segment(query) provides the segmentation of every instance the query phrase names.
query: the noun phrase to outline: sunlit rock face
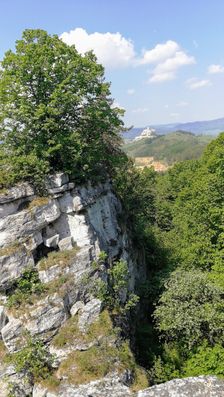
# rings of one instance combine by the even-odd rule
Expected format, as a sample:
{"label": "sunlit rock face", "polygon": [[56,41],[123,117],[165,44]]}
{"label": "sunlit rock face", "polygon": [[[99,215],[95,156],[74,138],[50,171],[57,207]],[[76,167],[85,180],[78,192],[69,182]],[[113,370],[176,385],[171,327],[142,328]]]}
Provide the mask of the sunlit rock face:
{"label": "sunlit rock face", "polygon": [[[107,255],[109,263],[122,258],[128,262],[130,276],[129,289],[134,291],[136,279],[140,274],[133,248],[125,228],[121,228],[118,220],[122,210],[120,202],[114,193],[110,182],[94,186],[90,183],[83,186],[75,186],[64,173],[49,176],[46,183],[47,197],[38,197],[30,184],[21,184],[0,194],[0,333],[0,337],[7,351],[13,354],[24,348],[27,334],[32,338],[38,338],[56,358],[56,368],[74,351],[86,351],[97,345],[104,338],[103,334],[85,337],[89,327],[97,322],[104,308],[103,302],[94,296],[91,288],[100,276],[106,282],[107,280],[105,265],[101,264],[100,271],[93,270],[92,263],[98,260],[100,252],[104,251]],[[30,396],[32,388],[33,396],[53,396],[52,392],[39,385],[30,384],[23,380],[23,374],[17,374],[14,367],[2,363],[0,367],[0,381],[2,393],[8,393],[8,385],[14,385],[13,391],[16,397]],[[36,269],[39,279],[46,290],[34,299],[32,297],[19,307],[8,307],[7,303],[11,293],[27,269]],[[78,335],[72,342],[63,347],[54,345],[54,339],[60,331],[73,317],[77,320]],[[60,390],[55,395],[62,396],[81,395],[79,389],[66,384],[66,377],[61,382]],[[124,390],[129,392],[116,373],[115,379],[109,377],[111,385],[108,390]],[[104,391],[99,381],[93,388],[92,384],[89,389]],[[44,263],[49,253],[55,253],[55,259]],[[108,343],[115,347],[115,338],[110,337]],[[86,393],[88,388],[84,387],[82,393]]]}
{"label": "sunlit rock face", "polygon": [[193,377],[182,379],[175,379],[171,381],[158,385],[154,386],[142,391],[138,392],[137,397],[212,397],[224,397],[224,381],[213,376],[200,376],[198,377]]}
{"label": "sunlit rock face", "polygon": [[[113,377],[97,381],[75,388],[68,386],[61,390],[60,396],[67,397],[124,397],[200,397],[223,397],[224,393],[224,381],[212,376],[204,376],[181,379],[175,379],[160,385],[154,386],[136,393],[132,393],[129,387],[125,386],[125,385],[118,376],[114,375]],[[39,385],[34,388],[33,397],[58,397],[58,394],[50,393]]]}

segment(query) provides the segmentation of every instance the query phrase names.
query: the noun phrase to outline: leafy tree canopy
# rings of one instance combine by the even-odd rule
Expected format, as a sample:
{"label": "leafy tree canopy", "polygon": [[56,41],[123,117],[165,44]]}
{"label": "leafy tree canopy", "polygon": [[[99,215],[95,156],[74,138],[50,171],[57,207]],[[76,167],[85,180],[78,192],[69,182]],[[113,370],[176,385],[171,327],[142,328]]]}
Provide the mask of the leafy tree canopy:
{"label": "leafy tree canopy", "polygon": [[7,176],[7,180],[31,179],[35,176],[40,179],[46,173],[60,170],[72,174],[79,180],[112,172],[122,158],[120,150],[121,139],[119,133],[123,124],[121,120],[122,111],[111,106],[113,102],[110,96],[109,84],[104,80],[104,68],[97,62],[93,53],[89,52],[82,56],[77,52],[74,46],[69,46],[64,43],[55,35],[51,36],[42,30],[25,30],[21,39],[16,42],[15,52],[8,50],[1,64],[0,77],[0,138],[3,143],[0,155],[3,177]]}

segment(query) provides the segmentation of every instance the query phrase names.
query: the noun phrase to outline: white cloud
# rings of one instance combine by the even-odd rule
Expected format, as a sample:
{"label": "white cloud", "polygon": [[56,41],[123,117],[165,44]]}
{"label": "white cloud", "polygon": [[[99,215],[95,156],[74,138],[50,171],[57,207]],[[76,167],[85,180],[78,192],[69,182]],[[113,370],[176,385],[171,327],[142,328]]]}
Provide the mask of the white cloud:
{"label": "white cloud", "polygon": [[131,88],[127,90],[127,94],[129,95],[133,95],[135,93],[135,89],[134,89]]}
{"label": "white cloud", "polygon": [[224,66],[222,66],[218,64],[213,64],[208,67],[208,72],[209,74],[213,74],[224,73]]}
{"label": "white cloud", "polygon": [[152,73],[152,77],[147,81],[150,83],[158,83],[166,81],[172,80],[175,78],[175,74],[174,72],[170,72],[164,73],[166,72],[161,72],[161,73],[153,71]]}
{"label": "white cloud", "polygon": [[183,101],[181,101],[175,105],[178,107],[187,107],[189,104],[190,103]]}
{"label": "white cloud", "polygon": [[133,110],[132,112],[135,113],[145,113],[149,111],[149,109],[145,107],[144,109],[144,107],[140,108],[142,107],[134,109]]}
{"label": "white cloud", "polygon": [[88,34],[85,29],[81,28],[77,28],[68,32],[64,32],[60,37],[63,41],[69,45],[73,45],[74,44],[78,52],[82,54],[90,50],[93,50],[99,62],[103,64],[104,66],[112,68],[124,67],[132,64],[135,58],[135,53],[134,46],[131,40],[125,38],[119,33],[112,33],[108,32],[106,33],[102,33],[96,32]]}
{"label": "white cloud", "polygon": [[154,83],[172,80],[176,77],[177,70],[182,67],[188,65],[194,64],[195,60],[193,56],[191,56],[187,55],[177,44],[175,53],[170,57],[157,64],[157,65],[152,72],[152,76],[149,80],[149,82]]}
{"label": "white cloud", "polygon": [[141,64],[148,64],[157,63],[165,60],[175,55],[176,51],[179,49],[179,45],[176,42],[169,40],[166,43],[162,44],[157,44],[153,49],[149,50],[145,50],[143,54],[143,58],[139,60],[140,65]]}
{"label": "white cloud", "polygon": [[178,113],[171,113],[170,116],[174,118],[177,118],[181,115]]}
{"label": "white cloud", "polygon": [[[135,51],[134,44],[131,40],[124,37],[118,32],[113,34],[109,32],[105,33],[94,32],[89,34],[84,28],[77,28],[68,32],[64,32],[60,37],[63,41],[69,45],[75,45],[77,51],[83,54],[89,50],[93,50],[99,62],[109,68],[119,68],[131,66],[154,65],[154,69],[148,82],[161,82],[174,79],[179,68],[183,66],[195,63],[195,61],[193,57],[186,54],[177,42],[169,40],[164,43],[157,44],[154,48],[144,51],[142,56],[137,56]],[[127,93],[132,96],[133,92],[131,88]]]}
{"label": "white cloud", "polygon": [[207,87],[212,85],[210,81],[211,80],[201,80],[197,78],[192,78],[186,81],[186,85],[192,90],[204,87]]}

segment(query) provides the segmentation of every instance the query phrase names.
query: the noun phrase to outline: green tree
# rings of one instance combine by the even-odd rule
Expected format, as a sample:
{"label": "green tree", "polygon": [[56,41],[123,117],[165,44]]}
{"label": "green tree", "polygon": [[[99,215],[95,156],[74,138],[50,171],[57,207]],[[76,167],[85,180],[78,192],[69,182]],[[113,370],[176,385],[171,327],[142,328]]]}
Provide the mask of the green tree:
{"label": "green tree", "polygon": [[184,365],[183,369],[183,373],[186,377],[190,376],[209,375],[215,375],[224,377],[224,365],[223,367],[224,359],[224,349],[222,345],[218,344],[214,346],[210,346],[209,347],[207,343],[203,343],[193,354],[191,353],[189,358]]}
{"label": "green tree", "polygon": [[180,341],[190,348],[196,344],[200,343],[201,339],[207,339],[208,343],[213,344],[221,339],[223,330],[223,314],[222,289],[211,282],[208,276],[205,272],[194,270],[189,271],[177,270],[170,277],[165,286],[165,290],[161,297],[154,313],[158,328],[162,333],[167,341]]}
{"label": "green tree", "polygon": [[77,52],[74,46],[69,46],[64,43],[55,35],[51,36],[42,30],[25,30],[21,40],[16,41],[16,51],[7,51],[1,64],[0,79],[0,138],[3,142],[1,149],[0,160],[3,171],[9,175],[14,175],[15,179],[32,179],[34,175],[40,174],[40,179],[45,173],[59,170],[72,174],[78,179],[86,179],[92,176],[98,177],[112,172],[122,158],[120,150],[120,133],[123,123],[120,118],[122,111],[117,108],[112,108],[112,100],[110,96],[109,84],[104,81],[104,68],[96,62],[95,57],[91,51],[82,56]]}

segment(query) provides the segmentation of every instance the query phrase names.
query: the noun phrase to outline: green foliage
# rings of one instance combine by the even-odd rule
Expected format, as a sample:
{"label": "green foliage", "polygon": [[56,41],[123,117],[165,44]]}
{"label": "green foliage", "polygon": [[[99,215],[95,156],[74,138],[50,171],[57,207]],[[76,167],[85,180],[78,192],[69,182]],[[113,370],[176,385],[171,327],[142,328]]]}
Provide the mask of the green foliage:
{"label": "green foliage", "polygon": [[162,383],[175,378],[189,377],[193,376],[208,375],[214,375],[224,377],[223,363],[224,361],[224,347],[218,343],[213,346],[209,346],[208,342],[205,341],[197,347],[187,351],[180,343],[165,343],[161,354],[154,359],[154,363],[150,371],[150,379],[152,383]]}
{"label": "green foliage", "polygon": [[0,186],[6,186],[22,179],[29,180],[41,187],[44,175],[50,172],[63,171],[73,175],[78,180],[85,180],[91,178],[96,180],[104,178],[106,174],[111,174],[125,159],[120,150],[121,139],[119,134],[123,124],[120,118],[123,112],[117,108],[111,108],[112,100],[110,96],[109,84],[104,81],[104,71],[102,66],[97,63],[94,54],[89,52],[84,55],[80,55],[73,46],[68,46],[55,35],[50,36],[44,30],[24,30],[22,39],[17,41],[15,52],[9,50],[1,63],[0,80],[0,139],[4,142],[1,146],[0,163],[1,167]]}
{"label": "green foliage", "polygon": [[160,299],[154,314],[156,320],[160,331],[162,331],[168,341],[173,339],[181,341],[187,344],[190,348],[201,340],[207,338],[208,342],[213,343],[221,337],[224,318],[223,315],[222,290],[208,279],[207,274],[197,270],[185,271],[178,270],[171,275],[168,282],[165,285],[165,290]]}
{"label": "green foliage", "polygon": [[32,382],[32,383],[40,381],[42,379],[46,379],[51,373],[53,369],[52,366],[54,361],[54,357],[50,355],[45,345],[40,340],[29,337],[28,338],[26,346],[17,352],[9,355],[7,359],[8,362],[14,365],[17,372],[22,373],[26,376],[28,380]]}
{"label": "green foliage", "polygon": [[[121,259],[119,261],[115,261],[112,265],[106,272],[107,279],[106,281],[100,278],[95,281],[91,291],[97,298],[103,301],[110,310],[114,310],[120,313],[125,313],[129,311],[135,307],[139,301],[139,297],[133,293],[130,294],[128,290],[129,278],[129,272],[127,262]],[[106,257],[104,253],[101,256],[100,261],[104,261]],[[94,268],[96,268],[95,261],[94,263]]]}
{"label": "green foliage", "polygon": [[113,181],[114,183],[115,189],[121,200],[124,207],[124,214],[126,217],[125,221],[128,222],[129,226],[133,228],[136,234],[140,233],[142,235],[145,225],[153,222],[155,213],[154,202],[156,176],[156,172],[151,168],[145,168],[141,171],[136,169],[131,161],[124,164],[119,173],[115,176]]}
{"label": "green foliage", "polygon": [[[223,361],[223,304],[224,278],[223,255],[224,180],[223,176],[224,132],[218,138],[210,143],[201,158],[196,161],[188,161],[176,165],[164,175],[157,176],[155,208],[155,217],[157,224],[154,231],[168,249],[168,260],[159,277],[163,277],[164,290],[159,300],[157,294],[154,318],[160,335],[165,343],[160,345],[160,352],[156,352],[152,371],[154,382],[163,382],[178,376],[191,376],[203,374],[211,374],[222,375]],[[173,360],[171,353],[174,345],[178,360]]]}
{"label": "green foliage", "polygon": [[122,293],[127,293],[128,282],[129,274],[127,263],[127,262],[123,260],[119,260],[114,263],[111,269],[109,269],[110,280],[112,287],[117,299],[119,300],[119,294]]}
{"label": "green foliage", "polygon": [[[164,174],[154,174],[149,172],[135,170],[131,163],[127,164],[115,181],[117,190],[122,200],[123,206],[127,214],[125,220],[131,227],[136,246],[144,247],[146,253],[147,271],[147,280],[139,285],[140,307],[147,310],[149,324],[140,323],[137,332],[137,356],[140,363],[151,369],[151,381],[155,383],[186,375],[190,376],[196,374],[194,367],[198,366],[197,374],[204,373],[219,374],[224,361],[219,349],[223,342],[223,327],[224,321],[223,310],[224,272],[223,262],[224,252],[223,240],[224,232],[223,226],[224,212],[224,132],[218,138],[210,143],[201,158],[177,163]],[[159,143],[164,137],[160,137],[149,143],[145,142],[148,146]],[[204,339],[207,346],[203,353],[201,344]],[[219,365],[214,357],[218,357],[223,362]],[[199,365],[200,357],[205,366]]]}
{"label": "green foliage", "polygon": [[204,135],[195,136],[191,133],[179,131],[173,132],[166,135],[159,136],[153,139],[144,139],[137,141],[129,143],[123,146],[124,151],[133,158],[138,157],[154,157],[154,159],[158,161],[162,161],[170,165],[178,162],[191,159],[195,159],[200,157],[203,151],[206,146],[213,138],[212,136]]}
{"label": "green foliage", "polygon": [[40,281],[38,276],[38,272],[34,269],[26,269],[22,274],[21,278],[17,281],[14,287],[13,293],[8,297],[7,303],[7,307],[10,308],[17,308],[24,302],[29,300],[31,294],[41,294],[42,291],[43,293],[44,288],[43,284]]}
{"label": "green foliage", "polygon": [[96,260],[91,263],[93,270],[100,270],[101,265],[104,265],[107,259],[107,255],[106,252],[102,251],[101,251],[98,256],[97,260]]}
{"label": "green foliage", "polygon": [[209,346],[206,342],[197,348],[196,352],[190,355],[188,359],[185,363],[183,369],[183,373],[186,377],[190,376],[209,375],[213,375],[220,376],[224,377],[224,365],[223,367],[224,359],[224,347],[218,343],[214,346]]}
{"label": "green foliage", "polygon": [[163,345],[163,350],[162,357],[160,356],[156,357],[154,361],[153,365],[150,371],[150,379],[152,383],[163,383],[174,378],[181,378],[182,376],[181,371],[180,373],[181,364],[184,358],[180,356],[179,353],[178,349],[172,346],[167,345]]}

